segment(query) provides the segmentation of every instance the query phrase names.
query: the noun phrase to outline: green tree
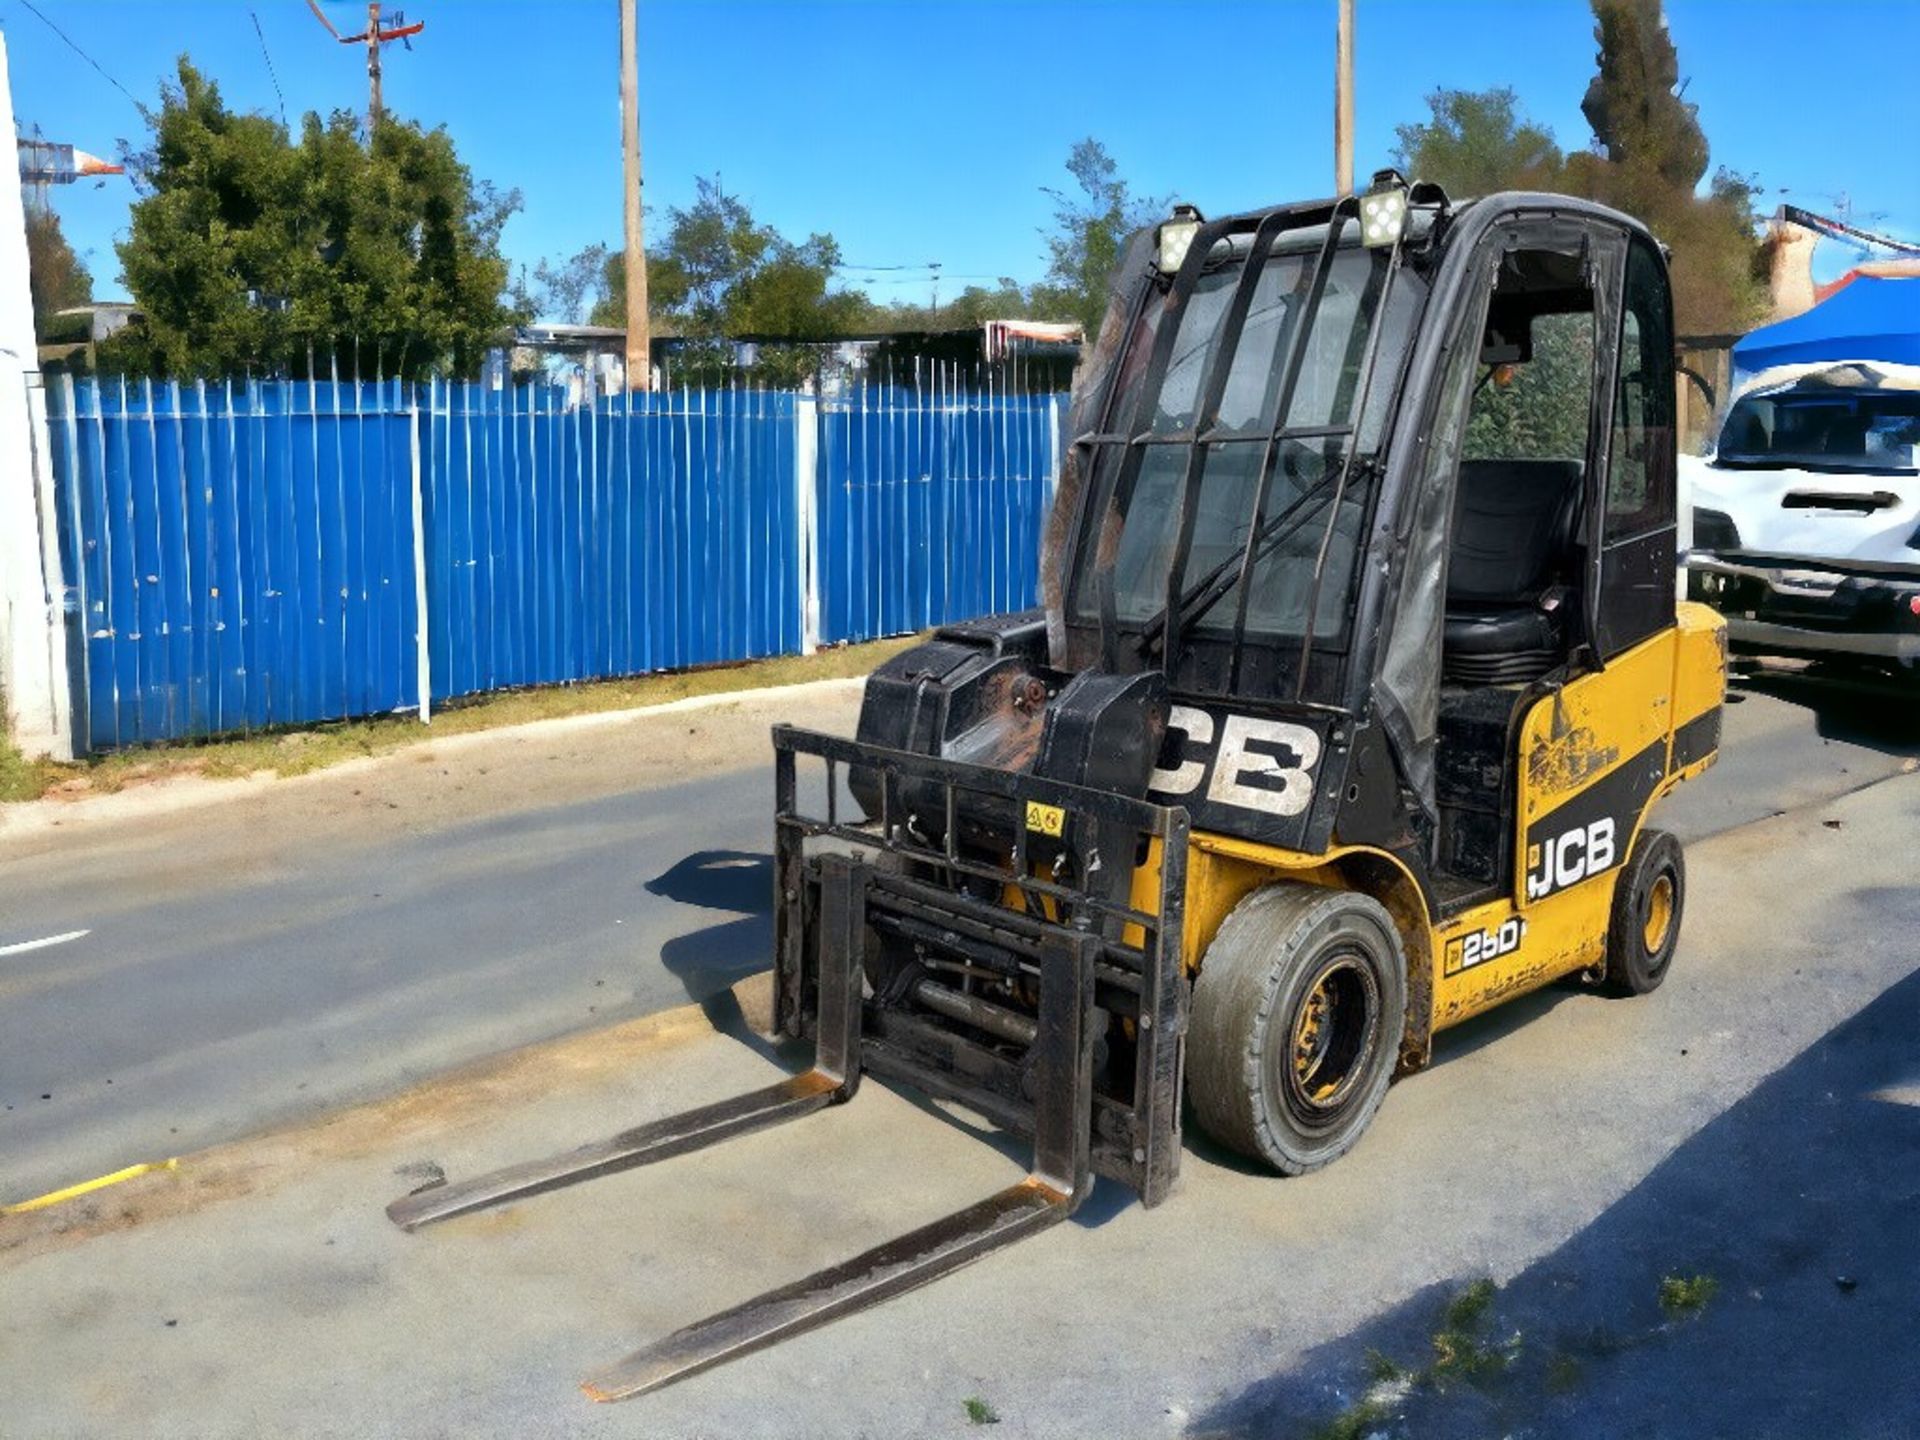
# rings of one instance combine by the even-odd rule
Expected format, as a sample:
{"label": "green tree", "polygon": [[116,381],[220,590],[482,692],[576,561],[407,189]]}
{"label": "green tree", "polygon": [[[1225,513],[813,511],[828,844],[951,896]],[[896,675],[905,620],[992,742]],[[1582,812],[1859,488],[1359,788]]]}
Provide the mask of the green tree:
{"label": "green tree", "polygon": [[1582,110],[1592,128],[1597,145],[1614,165],[1649,170],[1674,189],[1693,190],[1707,170],[1709,149],[1697,115],[1698,107],[1680,99],[1678,56],[1661,13],[1660,0],[1593,0],[1598,44],[1597,71],[1583,98]]}
{"label": "green tree", "polygon": [[1566,187],[1637,216],[1671,249],[1676,326],[1680,334],[1739,332],[1764,317],[1766,290],[1758,275],[1754,180],[1723,168],[1716,171],[1704,194],[1698,190],[1711,156],[1695,106],[1681,100],[1678,56],[1656,0],[1590,0],[1596,19],[1596,72],[1581,105],[1594,131],[1595,150],[1568,158]]}
{"label": "green tree", "polygon": [[1640,218],[1671,249],[1676,328],[1681,335],[1744,331],[1765,313],[1765,288],[1758,278],[1753,179],[1721,168],[1701,193],[1710,156],[1695,106],[1680,100],[1678,57],[1655,0],[1590,0],[1596,17],[1596,75],[1584,94],[1583,111],[1594,128],[1593,148],[1563,156],[1550,130],[1524,118],[1512,90],[1437,91],[1428,97],[1429,119],[1398,127],[1400,167],[1412,178],[1435,180],[1457,198],[1507,189],[1554,189],[1595,199]]}
{"label": "green tree", "polygon": [[51,333],[49,322],[59,310],[91,303],[93,281],[89,270],[71,248],[55,211],[30,206],[26,212],[26,235],[30,270],[29,279],[36,330],[44,342]]}
{"label": "green tree", "polygon": [[1426,96],[1431,115],[1427,120],[1398,126],[1396,164],[1410,178],[1438,183],[1455,199],[1484,195],[1505,189],[1557,189],[1565,160],[1550,130],[1523,117],[1515,92],[1509,88],[1470,92],[1442,88]]}
{"label": "green tree", "polygon": [[879,333],[939,332],[975,329],[994,319],[1033,318],[1031,301],[1026,291],[1012,277],[1000,277],[992,286],[969,284],[958,294],[937,306],[901,300],[873,308],[867,327]]}
{"label": "green tree", "polygon": [[[516,289],[516,304],[532,317],[560,323],[582,323],[599,310],[608,292],[609,248],[606,244],[591,244],[556,264],[543,259],[536,266],[531,291],[523,284]],[[624,324],[624,315],[608,323],[595,319],[591,323]]]}
{"label": "green tree", "polygon": [[519,204],[518,192],[501,194],[471,176],[446,132],[388,117],[364,143],[353,115],[306,116],[297,141],[267,116],[229,111],[216,86],[182,56],[176,85],[163,85],[160,106],[150,112],[151,148],[127,156],[143,197],[133,207],[129,237],[117,247],[129,288],[146,321],[116,337],[111,357],[123,366],[177,375],[214,375],[252,367],[288,374],[375,369],[417,376],[438,369],[471,374],[512,315],[502,301],[508,271],[499,249],[500,229]]}
{"label": "green tree", "polygon": [[[816,234],[796,243],[755,218],[744,199],[724,193],[716,180],[699,179],[693,205],[669,209],[664,234],[647,261],[649,307],[656,334],[688,341],[673,364],[682,377],[716,377],[732,368],[731,337],[766,336],[801,345],[768,344],[761,349],[755,374],[770,383],[791,383],[815,372],[818,353],[808,346],[869,328],[874,308],[862,293],[834,285],[841,254],[831,234]],[[626,293],[623,259],[615,252],[605,260],[603,297],[591,313],[595,323],[624,325]]]}
{"label": "green tree", "polygon": [[1044,282],[1034,288],[1030,303],[1038,318],[1079,321],[1089,337],[1098,331],[1106,309],[1113,272],[1129,235],[1165,215],[1167,201],[1134,196],[1104,144],[1090,137],[1075,143],[1065,164],[1076,185],[1073,191],[1045,187],[1044,191],[1055,203],[1052,231],[1044,233],[1049,264]]}
{"label": "green tree", "polygon": [[1532,359],[1501,377],[1487,376],[1473,395],[1463,452],[1465,458],[1579,459],[1584,457],[1589,426],[1593,363],[1593,317],[1587,313],[1537,316],[1531,328]]}
{"label": "green tree", "polygon": [[[589,312],[588,323],[619,328],[626,326],[626,299],[627,291],[624,252],[610,248],[603,261],[602,277],[597,292],[598,296]],[[656,338],[668,332],[662,328],[649,281],[649,311],[653,332]]]}

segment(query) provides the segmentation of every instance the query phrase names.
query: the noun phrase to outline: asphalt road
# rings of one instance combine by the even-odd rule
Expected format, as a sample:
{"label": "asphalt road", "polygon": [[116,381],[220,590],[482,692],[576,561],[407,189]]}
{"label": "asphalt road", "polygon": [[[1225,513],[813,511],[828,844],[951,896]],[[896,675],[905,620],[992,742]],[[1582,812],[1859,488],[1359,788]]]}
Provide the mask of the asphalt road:
{"label": "asphalt road", "polygon": [[[607,781],[555,785],[565,802],[549,804],[485,749],[446,760],[434,776],[402,755],[363,775],[311,778],[294,818],[272,815],[274,799],[210,807],[141,826],[133,844],[123,823],[15,858],[0,840],[0,1203],[388,1092],[462,1062],[574,1030],[711,998],[768,963],[771,777],[760,746],[725,746],[656,780],[605,793]],[[1902,769],[1920,749],[1912,720],[1884,702],[1774,686],[1737,693],[1719,766],[1667,802],[1662,821],[1688,841],[1854,790]],[[805,708],[772,705],[739,718],[749,728],[782,718],[830,729],[851,725],[852,705],[843,698]],[[469,790],[470,803],[443,817],[403,803],[406,785]],[[598,748],[674,744],[674,738],[609,729],[577,743],[587,763]],[[363,791],[402,797],[368,819]]]}
{"label": "asphalt road", "polygon": [[[404,806],[370,820],[334,803],[382,786],[382,774],[308,778],[297,822],[262,815],[272,797],[113,825],[24,859],[0,859],[0,1203],[390,1091],[456,1064],[542,1039],[714,997],[768,962],[772,776],[761,745],[730,750],[686,779],[540,805],[484,757],[446,757],[438,784],[481,786],[477,817],[408,823]],[[760,729],[776,718],[833,729],[850,723],[844,702],[764,708]],[[582,743],[589,749],[667,742],[611,728]],[[380,765],[418,785],[406,753]],[[8,948],[71,935],[73,939],[7,954]],[[158,833],[130,844],[128,830]]]}

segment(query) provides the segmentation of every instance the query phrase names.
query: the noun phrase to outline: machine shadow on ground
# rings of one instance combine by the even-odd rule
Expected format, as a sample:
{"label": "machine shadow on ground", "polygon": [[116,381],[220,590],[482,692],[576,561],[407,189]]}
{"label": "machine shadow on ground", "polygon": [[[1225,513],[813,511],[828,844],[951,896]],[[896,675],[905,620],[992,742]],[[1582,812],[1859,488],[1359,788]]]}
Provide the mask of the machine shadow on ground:
{"label": "machine shadow on ground", "polygon": [[810,1049],[795,1041],[772,1042],[759,1033],[744,1014],[733,988],[738,982],[772,969],[774,942],[773,858],[770,854],[731,850],[709,850],[690,853],[642,887],[650,894],[687,905],[729,913],[736,917],[666,941],[660,949],[661,964],[683,984],[690,1000],[698,1004],[715,1030],[788,1069],[803,1067]]}
{"label": "machine shadow on ground", "polygon": [[[1448,1304],[1478,1277],[1426,1288],[1353,1332],[1309,1351],[1298,1366],[1251,1384],[1193,1421],[1194,1435],[1283,1437],[1349,1433],[1446,1439],[1494,1434],[1614,1437],[1686,1435],[1911,1435],[1920,1424],[1920,1345],[1912,1326],[1912,1297],[1920,1291],[1920,1023],[1920,972],[1911,974],[1828,1033],[1695,1134],[1590,1225],[1496,1291],[1488,1313],[1466,1335],[1442,1334]],[[1920,926],[1920,891],[1861,891],[1843,902],[1853,924]],[[1404,1396],[1370,1412],[1364,1397],[1391,1360],[1412,1382]],[[1662,1298],[1666,1278],[1698,1283]],[[1459,1364],[1435,1365],[1448,1345]]]}
{"label": "machine shadow on ground", "polygon": [[1867,678],[1813,666],[1798,670],[1758,664],[1729,675],[1730,700],[1737,704],[1745,691],[1766,695],[1809,712],[1814,717],[1816,733],[1823,739],[1841,741],[1902,758],[1920,758],[1920,680],[1895,681]]}
{"label": "machine shadow on ground", "polygon": [[[770,1041],[756,1030],[744,1013],[731,987],[773,967],[773,856],[734,850],[693,852],[645,884],[647,893],[685,904],[734,913],[738,917],[668,941],[661,949],[662,964],[677,977],[717,1031],[776,1063],[796,1072],[811,1062],[812,1048],[808,1041]],[[1031,1143],[950,1105],[939,1103],[906,1086],[888,1088],[928,1115],[999,1151],[1016,1165],[1025,1166],[1031,1159]],[[1097,1226],[1114,1217],[1135,1200],[1126,1187],[1103,1180],[1073,1218],[1081,1226]],[[884,1084],[870,1076],[863,1083]]]}

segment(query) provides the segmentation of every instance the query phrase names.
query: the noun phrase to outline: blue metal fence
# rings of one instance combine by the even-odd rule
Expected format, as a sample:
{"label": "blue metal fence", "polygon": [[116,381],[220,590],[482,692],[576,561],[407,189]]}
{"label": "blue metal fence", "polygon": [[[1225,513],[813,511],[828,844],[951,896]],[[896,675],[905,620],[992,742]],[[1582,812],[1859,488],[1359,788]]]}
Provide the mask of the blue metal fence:
{"label": "blue metal fence", "polygon": [[64,380],[50,390],[50,429],[80,742],[92,749],[405,710],[488,690],[602,678],[801,651],[815,643],[868,639],[1035,603],[1039,534],[1057,466],[1059,398],[940,386],[860,390],[824,401],[750,389],[572,398],[556,386],[238,381],[187,385]]}
{"label": "blue metal fence", "polygon": [[318,383],[129,384],[115,381],[54,390],[49,433],[60,504],[61,554],[75,636],[76,726],[89,749],[393,710],[415,704],[415,574],[411,513],[411,416],[397,386]]}
{"label": "blue metal fence", "polygon": [[866,640],[1036,604],[1041,529],[1057,473],[1059,404],[1055,397],[941,389],[887,389],[862,390],[822,407],[819,428],[821,635],[826,640]]}
{"label": "blue metal fence", "polygon": [[454,383],[427,391],[424,500],[432,694],[436,700],[510,687],[577,681],[795,652],[802,646],[801,544],[795,486],[795,396],[751,390],[625,394],[567,408],[564,393],[552,386],[494,388]]}

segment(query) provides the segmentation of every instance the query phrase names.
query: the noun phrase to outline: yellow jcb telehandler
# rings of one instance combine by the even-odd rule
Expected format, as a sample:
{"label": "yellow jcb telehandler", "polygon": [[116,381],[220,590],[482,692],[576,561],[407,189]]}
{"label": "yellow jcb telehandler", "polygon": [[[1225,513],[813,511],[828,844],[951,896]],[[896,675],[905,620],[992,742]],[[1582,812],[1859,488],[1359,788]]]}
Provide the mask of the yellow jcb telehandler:
{"label": "yellow jcb telehandler", "polygon": [[775,1028],[817,1045],[810,1071],[571,1153],[401,1198],[388,1211],[406,1229],[687,1151],[850,1099],[865,1072],[963,1105],[1033,1142],[1031,1173],[969,1209],[664,1338],[588,1381],[596,1399],[643,1392],[915,1286],[1072,1214],[1102,1175],[1159,1204],[1179,1171],[1183,1101],[1212,1136],[1287,1175],[1324,1167],[1355,1144],[1395,1078],[1423,1068],[1439,1030],[1565,976],[1623,995],[1658,987],[1675,953],[1686,891],[1680,844],[1646,822],[1654,802],[1716,757],[1726,668],[1721,620],[1675,597],[1675,357],[1663,249],[1634,219],[1579,199],[1512,192],[1464,203],[1382,171],[1366,193],[1208,221],[1186,206],[1129,244],[1103,329],[1077,376],[1067,454],[1042,558],[1044,609],[947,628],[868,679],[856,740],[777,728]]}

